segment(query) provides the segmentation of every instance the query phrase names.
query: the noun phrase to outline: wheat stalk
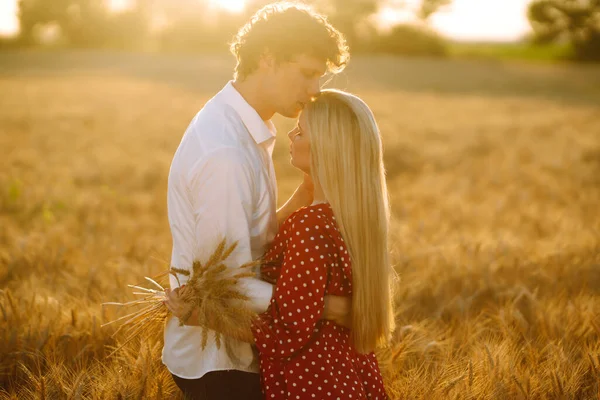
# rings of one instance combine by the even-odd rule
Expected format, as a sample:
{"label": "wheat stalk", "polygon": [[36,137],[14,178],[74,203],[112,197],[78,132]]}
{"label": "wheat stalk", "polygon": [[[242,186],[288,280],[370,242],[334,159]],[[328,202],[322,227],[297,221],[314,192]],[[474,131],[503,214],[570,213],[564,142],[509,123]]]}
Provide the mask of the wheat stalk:
{"label": "wheat stalk", "polygon": [[180,291],[181,298],[187,306],[186,313],[180,320],[180,325],[185,325],[195,310],[197,310],[198,322],[201,328],[203,350],[208,343],[209,331],[214,331],[215,343],[219,349],[224,342],[228,354],[233,361],[237,360],[231,349],[231,343],[227,342],[227,337],[238,337],[246,331],[256,316],[246,303],[250,298],[239,291],[238,284],[240,279],[256,276],[252,269],[261,263],[261,261],[253,261],[240,266],[234,273],[224,263],[237,247],[237,241],[228,247],[225,238],[219,244],[204,264],[198,260],[193,263],[192,271],[173,267],[168,271],[154,278],[144,277],[154,286],[150,288],[137,285],[128,285],[128,287],[135,290],[132,294],[144,297],[128,302],[105,302],[103,306],[111,305],[124,308],[142,305],[141,309],[103,324],[102,328],[112,324],[120,323],[119,328],[113,333],[113,337],[123,332],[126,339],[111,353],[111,355],[136,338],[147,339],[162,332],[165,322],[169,316],[169,312],[163,302],[166,298],[165,288],[157,281],[168,273],[179,281],[178,275],[189,277],[184,290]]}

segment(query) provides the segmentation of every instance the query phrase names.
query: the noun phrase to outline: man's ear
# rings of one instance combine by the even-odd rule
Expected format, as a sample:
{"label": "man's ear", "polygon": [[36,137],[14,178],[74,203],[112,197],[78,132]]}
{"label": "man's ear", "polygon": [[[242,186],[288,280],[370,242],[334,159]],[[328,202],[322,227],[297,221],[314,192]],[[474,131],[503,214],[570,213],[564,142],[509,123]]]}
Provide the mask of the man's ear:
{"label": "man's ear", "polygon": [[269,49],[265,49],[262,53],[259,60],[259,67],[262,69],[267,70],[272,69],[275,65],[275,59],[271,52],[270,53]]}

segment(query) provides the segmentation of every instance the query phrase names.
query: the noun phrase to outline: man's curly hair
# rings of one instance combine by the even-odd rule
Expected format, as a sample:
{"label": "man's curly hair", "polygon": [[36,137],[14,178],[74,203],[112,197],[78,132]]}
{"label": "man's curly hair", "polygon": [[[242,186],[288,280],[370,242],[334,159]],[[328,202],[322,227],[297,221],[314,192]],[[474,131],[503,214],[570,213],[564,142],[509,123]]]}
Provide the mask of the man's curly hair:
{"label": "man's curly hair", "polygon": [[237,59],[234,78],[243,80],[258,67],[259,60],[265,51],[269,52],[277,62],[288,61],[299,55],[307,55],[325,61],[329,72],[338,73],[344,69],[349,60],[349,50],[344,36],[330,24],[324,16],[319,14],[306,5],[290,2],[278,2],[267,5],[255,13],[251,18],[238,32],[230,46],[230,50]]}

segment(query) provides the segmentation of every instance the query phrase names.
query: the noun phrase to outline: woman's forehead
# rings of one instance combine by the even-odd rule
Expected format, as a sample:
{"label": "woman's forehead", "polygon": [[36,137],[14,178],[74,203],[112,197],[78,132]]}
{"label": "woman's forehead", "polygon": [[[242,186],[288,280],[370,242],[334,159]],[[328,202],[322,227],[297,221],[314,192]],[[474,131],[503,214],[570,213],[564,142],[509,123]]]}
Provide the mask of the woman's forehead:
{"label": "woman's forehead", "polygon": [[304,130],[306,128],[307,124],[307,116],[308,112],[305,110],[303,110],[300,115],[298,119],[298,124],[300,127],[300,128]]}

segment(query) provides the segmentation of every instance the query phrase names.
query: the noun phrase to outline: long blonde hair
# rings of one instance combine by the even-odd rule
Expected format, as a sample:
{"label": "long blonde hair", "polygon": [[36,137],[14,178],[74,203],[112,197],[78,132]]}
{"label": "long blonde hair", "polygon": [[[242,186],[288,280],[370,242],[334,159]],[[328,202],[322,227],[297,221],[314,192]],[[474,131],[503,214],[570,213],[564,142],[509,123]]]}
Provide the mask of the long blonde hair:
{"label": "long blonde hair", "polygon": [[392,269],[390,264],[388,248],[389,205],[383,160],[382,142],[377,124],[369,107],[357,96],[338,90],[328,89],[322,91],[319,97],[306,108],[311,144],[311,174],[314,180],[320,184],[333,212],[351,258],[352,268],[352,315],[351,338],[356,351],[367,353],[387,343],[394,328],[392,300]]}

